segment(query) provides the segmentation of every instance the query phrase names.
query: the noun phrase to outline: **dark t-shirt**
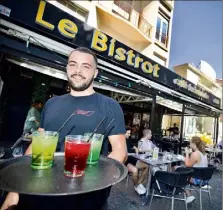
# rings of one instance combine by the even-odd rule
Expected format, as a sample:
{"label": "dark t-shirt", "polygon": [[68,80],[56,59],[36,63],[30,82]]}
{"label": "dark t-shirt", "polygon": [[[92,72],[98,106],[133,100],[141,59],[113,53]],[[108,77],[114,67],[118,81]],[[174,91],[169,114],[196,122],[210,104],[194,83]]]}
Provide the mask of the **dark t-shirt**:
{"label": "dark t-shirt", "polygon": [[129,153],[134,153],[135,151],[133,148],[134,145],[132,144],[131,139],[126,139],[127,151]]}
{"label": "dark t-shirt", "polygon": [[40,127],[45,129],[47,131],[57,131],[64,123],[69,117],[73,112],[74,114],[72,117],[60,132],[59,140],[57,147],[57,151],[64,151],[64,141],[66,135],[83,135],[84,133],[93,132],[101,120],[105,117],[106,118],[102,125],[98,129],[97,133],[102,134],[105,130],[111,120],[114,118],[114,120],[105,134],[104,140],[102,148],[101,154],[107,155],[108,151],[108,136],[116,135],[121,134],[125,134],[125,128],[123,112],[119,104],[114,100],[108,97],[98,93],[95,93],[89,96],[85,96],[75,97],[68,94],[60,96],[54,97],[52,99],[48,100],[42,112],[41,123]]}
{"label": "dark t-shirt", "polygon": [[179,134],[179,128],[177,127],[173,127],[172,130],[174,134]]}

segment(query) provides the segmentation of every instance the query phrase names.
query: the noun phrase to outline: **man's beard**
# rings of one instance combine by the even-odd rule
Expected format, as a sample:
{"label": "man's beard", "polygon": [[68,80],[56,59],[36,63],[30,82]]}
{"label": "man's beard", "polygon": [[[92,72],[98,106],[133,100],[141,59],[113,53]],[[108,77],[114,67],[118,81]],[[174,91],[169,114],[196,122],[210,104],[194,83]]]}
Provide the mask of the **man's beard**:
{"label": "man's beard", "polygon": [[[89,81],[83,82],[84,83],[78,85],[73,82],[68,76],[67,79],[68,77],[68,81],[69,85],[72,90],[80,92],[80,91],[84,91],[89,88],[92,83],[93,83],[94,79],[94,77],[92,77]],[[73,76],[72,74],[71,77]]]}

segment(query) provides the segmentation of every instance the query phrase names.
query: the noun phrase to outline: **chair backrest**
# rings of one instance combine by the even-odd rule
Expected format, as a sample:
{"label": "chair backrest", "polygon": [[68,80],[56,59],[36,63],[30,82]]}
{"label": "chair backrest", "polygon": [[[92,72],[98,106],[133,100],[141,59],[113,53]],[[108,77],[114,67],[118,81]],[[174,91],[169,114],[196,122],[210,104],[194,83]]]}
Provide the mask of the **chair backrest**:
{"label": "chair backrest", "polygon": [[187,185],[189,180],[191,177],[193,173],[193,170],[192,169],[184,168],[179,171],[175,173],[179,173],[179,176],[176,183],[175,182],[175,187],[179,187],[183,188]]}
{"label": "chair backrest", "polygon": [[184,168],[183,170],[175,172],[158,171],[155,173],[155,177],[157,181],[167,185],[175,187],[179,187],[184,188],[187,184],[189,179],[192,175],[193,174],[193,170],[192,169]]}
{"label": "chair backrest", "polygon": [[214,172],[215,168],[213,165],[208,165],[208,167],[194,167],[192,168],[193,170],[194,171],[192,176],[194,177],[192,178],[196,178],[202,180],[210,180]]}

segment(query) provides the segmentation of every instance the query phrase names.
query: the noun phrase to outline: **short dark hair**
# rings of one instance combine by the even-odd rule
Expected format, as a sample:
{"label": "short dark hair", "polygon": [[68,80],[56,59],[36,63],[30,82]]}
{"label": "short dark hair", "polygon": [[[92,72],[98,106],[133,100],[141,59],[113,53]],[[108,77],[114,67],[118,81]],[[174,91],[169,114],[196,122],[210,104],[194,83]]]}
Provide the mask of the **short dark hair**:
{"label": "short dark hair", "polygon": [[42,104],[43,104],[43,101],[39,99],[35,99],[34,101],[33,99],[33,105]]}
{"label": "short dark hair", "polygon": [[80,47],[75,49],[69,54],[68,61],[70,57],[73,52],[78,51],[79,52],[88,54],[92,55],[96,64],[97,67],[98,63],[98,62],[96,54],[91,50],[88,48],[84,47]]}

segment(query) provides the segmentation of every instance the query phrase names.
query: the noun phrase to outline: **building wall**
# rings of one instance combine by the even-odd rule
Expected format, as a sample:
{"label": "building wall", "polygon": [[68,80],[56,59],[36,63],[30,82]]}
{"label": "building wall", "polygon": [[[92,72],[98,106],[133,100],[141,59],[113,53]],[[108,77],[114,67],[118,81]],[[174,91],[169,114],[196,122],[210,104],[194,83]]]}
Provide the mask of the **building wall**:
{"label": "building wall", "polygon": [[[219,87],[216,91],[215,93],[216,95],[217,96],[221,98],[221,108],[223,108],[223,98],[222,100],[223,92],[223,80],[221,79],[217,79],[216,82],[217,83]],[[223,114],[222,112],[219,118],[219,125],[218,130],[219,128],[218,142],[223,139]]]}
{"label": "building wall", "polygon": [[[220,85],[216,85],[217,83],[213,81],[213,78],[209,76],[211,75],[205,75],[204,72],[204,68],[202,71],[194,66],[188,63],[184,64],[181,64],[173,67],[176,73],[193,83],[201,87],[210,92],[221,99],[221,108],[222,106],[222,82]],[[193,126],[192,130],[197,131],[204,133],[211,133],[212,137],[214,137],[214,118],[208,117],[196,117],[196,122]],[[219,130],[218,141],[222,135],[222,123],[220,120],[218,130]],[[186,122],[185,129],[188,129],[189,124],[187,123]],[[187,121],[192,121],[192,117],[188,117]]]}
{"label": "building wall", "polygon": [[186,65],[181,65],[173,67],[174,71],[179,75],[184,78],[187,79],[187,69],[188,69]]}
{"label": "building wall", "polygon": [[176,73],[182,77],[195,84],[196,85],[197,85],[199,84],[199,80],[200,78],[198,74],[192,70],[188,64],[181,64],[183,65],[174,66],[173,68]]}
{"label": "building wall", "polygon": [[[128,22],[123,18],[111,11],[114,7],[114,1],[72,1],[75,5],[89,12],[85,22],[91,26],[100,30],[132,48],[137,51],[150,58],[155,60],[161,64],[168,67],[169,63],[169,56],[170,46],[172,27],[173,7],[174,3],[171,0],[172,8],[170,12],[158,1],[141,1],[134,0],[132,3],[132,7],[131,18]],[[159,9],[165,12],[170,19],[169,24],[168,37],[168,44],[166,48],[160,47],[157,43],[155,38],[156,28],[158,13]],[[146,37],[142,38],[142,36],[146,36],[139,30],[143,22],[139,19],[141,15],[152,26],[151,33],[151,37]],[[78,18],[83,20],[83,18],[73,12],[65,6],[61,6],[61,4],[56,1],[49,1],[49,3],[53,4],[63,10]],[[117,26],[113,26],[109,25],[110,21],[116,18],[122,19],[122,27],[117,28]],[[104,16],[99,16],[98,8],[100,8],[109,14]],[[131,28],[126,24],[131,24],[135,29],[135,33],[132,33]],[[142,40],[137,41],[137,36],[141,37]],[[128,1],[129,4],[132,1]],[[104,17],[107,20],[103,20]]]}
{"label": "building wall", "polygon": [[212,77],[211,79],[208,75],[206,75],[197,68],[194,66],[188,63],[184,63],[186,64],[182,64],[174,66],[173,68],[175,72],[184,78],[201,87],[219,97],[219,87],[217,86],[215,80],[214,82]]}
{"label": "building wall", "polygon": [[199,75],[198,75],[189,69],[187,71],[187,78],[186,76],[187,80],[188,80],[195,84],[196,85],[198,85],[199,81]]}

